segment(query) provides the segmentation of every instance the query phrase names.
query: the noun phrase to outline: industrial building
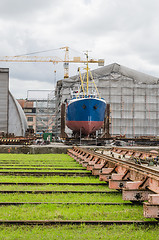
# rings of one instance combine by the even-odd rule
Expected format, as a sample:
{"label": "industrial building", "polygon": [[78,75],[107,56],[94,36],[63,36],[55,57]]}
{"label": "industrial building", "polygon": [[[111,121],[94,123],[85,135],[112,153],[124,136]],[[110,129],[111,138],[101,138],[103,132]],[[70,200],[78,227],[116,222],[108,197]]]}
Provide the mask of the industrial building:
{"label": "industrial building", "polygon": [[27,99],[17,99],[17,100],[21,106],[25,114],[27,121],[28,127],[29,129],[33,129],[35,133],[38,132],[49,132],[56,131],[56,111],[55,106],[56,108],[56,102],[55,95],[53,90],[28,90],[27,93]]}
{"label": "industrial building", "polygon": [[16,136],[24,136],[27,128],[27,123],[25,115],[22,109],[17,101],[10,92],[9,89],[9,69],[7,68],[0,68],[0,133],[3,134],[13,134]]}
{"label": "industrial building", "polygon": [[[92,74],[101,96],[110,104],[111,113],[110,114],[111,118],[110,131],[111,136],[118,135],[123,135],[127,137],[152,136],[158,136],[159,132],[159,125],[158,121],[159,115],[159,79],[155,77],[148,75],[126,67],[116,63],[115,63],[93,70]],[[74,76],[67,79],[64,79],[57,82],[56,91],[56,101],[58,112],[57,117],[58,133],[60,133],[60,124],[61,110],[60,106],[66,99],[70,99],[70,89],[77,90],[79,87],[80,80],[79,76]],[[66,131],[69,135],[71,133],[67,128]]]}
{"label": "industrial building", "polygon": [[[127,137],[150,136],[159,136],[159,125],[158,121],[159,115],[159,88],[158,90],[159,79],[155,77],[139,72],[116,63],[114,63],[94,70],[93,69],[92,74],[101,96],[110,104],[111,113],[110,114],[110,133],[112,136],[119,135],[123,135]],[[46,97],[33,99],[31,95],[28,98],[27,102],[22,100],[21,104],[26,114],[28,122],[29,128],[34,128],[35,132],[48,131],[52,131],[56,136],[60,136],[61,128],[61,105],[66,99],[70,100],[70,89],[75,91],[79,87],[80,79],[78,75],[66,79],[60,80],[57,83],[55,93],[50,90]],[[22,109],[16,100],[9,91],[9,68],[0,68],[0,100],[1,104],[0,109],[0,132],[9,133],[13,133],[17,136],[24,136],[27,126],[26,118]],[[66,132],[70,137],[72,132],[66,127]],[[35,96],[35,91],[31,94]],[[44,96],[44,91],[41,95]],[[37,93],[39,95],[38,90]]]}
{"label": "industrial building", "polygon": [[28,101],[25,99],[17,99],[18,102],[22,108],[25,114],[27,120],[28,128],[29,129],[33,129],[35,133],[36,131],[36,108],[34,106],[34,102],[32,101]]}

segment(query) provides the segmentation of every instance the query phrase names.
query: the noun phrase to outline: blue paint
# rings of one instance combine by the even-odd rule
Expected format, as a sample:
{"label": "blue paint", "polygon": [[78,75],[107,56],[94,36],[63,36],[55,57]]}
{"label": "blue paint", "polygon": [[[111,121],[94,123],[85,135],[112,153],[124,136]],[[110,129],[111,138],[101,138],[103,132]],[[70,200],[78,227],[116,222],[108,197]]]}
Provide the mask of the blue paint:
{"label": "blue paint", "polygon": [[105,112],[106,104],[103,100],[95,98],[82,98],[84,99],[79,99],[74,101],[69,104],[68,105],[66,112],[66,120],[69,121],[104,121]]}

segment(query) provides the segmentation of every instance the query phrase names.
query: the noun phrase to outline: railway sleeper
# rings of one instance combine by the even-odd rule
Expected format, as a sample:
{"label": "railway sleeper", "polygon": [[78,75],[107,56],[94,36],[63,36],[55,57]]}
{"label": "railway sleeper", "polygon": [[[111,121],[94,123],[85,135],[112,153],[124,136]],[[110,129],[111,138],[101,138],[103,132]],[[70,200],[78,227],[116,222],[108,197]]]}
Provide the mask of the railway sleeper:
{"label": "railway sleeper", "polygon": [[77,161],[78,163],[83,165],[83,162],[87,162],[93,157],[89,155],[91,154],[85,154],[81,156],[80,155]]}
{"label": "railway sleeper", "polygon": [[[150,168],[150,174],[142,165],[140,168],[132,163],[132,165],[129,164],[129,162],[125,164],[121,159],[121,163],[116,161],[117,159],[110,159],[106,157],[102,157],[101,154],[94,154],[94,157],[88,162],[87,166],[87,170],[91,170],[94,175],[99,175],[100,182],[101,181],[109,182],[109,188],[118,190],[122,190],[122,196],[123,200],[130,201],[134,203],[144,203],[144,216],[147,218],[154,218],[159,219],[159,184],[158,186],[159,179],[157,173],[156,175],[157,170],[153,171]],[[122,152],[126,157],[126,154],[134,158],[139,158],[141,157],[145,159],[145,153],[137,151],[132,152],[132,150],[127,152]],[[116,151],[112,154],[120,154],[121,150]],[[102,165],[104,161],[109,163],[103,167]],[[145,203],[144,201],[149,201]],[[89,152],[92,156],[91,152]]]}
{"label": "railway sleeper", "polygon": [[149,194],[152,194],[153,192],[149,190],[143,189],[126,189],[124,188],[122,192],[122,199],[126,201],[139,202],[147,201],[148,199]]}
{"label": "railway sleeper", "polygon": [[124,172],[126,173],[112,173],[111,179],[109,181],[109,188],[112,189],[120,190],[126,187],[127,182],[131,180],[129,178],[130,176],[129,171]]}
{"label": "railway sleeper", "polygon": [[105,161],[99,164],[95,164],[92,170],[92,175],[100,175],[102,168],[105,167],[106,163]]}
{"label": "railway sleeper", "polygon": [[123,200],[128,200],[138,202],[147,201],[148,199],[149,194],[151,194],[154,192],[148,189],[148,178],[146,178],[142,181],[127,181],[125,185],[125,188],[123,190]]}
{"label": "railway sleeper", "polygon": [[126,185],[127,181],[131,181],[129,180],[115,180],[109,179],[109,188],[112,189],[120,190],[126,187]]}
{"label": "railway sleeper", "polygon": [[93,159],[93,156],[91,154],[88,158],[81,162],[81,163],[83,167],[87,167],[88,163]]}
{"label": "railway sleeper", "polygon": [[144,202],[143,206],[144,212],[144,217],[149,218],[155,218],[159,220],[159,194],[149,194],[148,198],[148,202]]}
{"label": "railway sleeper", "polygon": [[96,157],[93,159],[93,160],[88,162],[87,169],[88,171],[92,171],[95,164],[97,164],[100,159]]}
{"label": "railway sleeper", "polygon": [[99,176],[99,180],[102,181],[109,182],[109,179],[111,179],[111,174],[105,174],[101,173]]}

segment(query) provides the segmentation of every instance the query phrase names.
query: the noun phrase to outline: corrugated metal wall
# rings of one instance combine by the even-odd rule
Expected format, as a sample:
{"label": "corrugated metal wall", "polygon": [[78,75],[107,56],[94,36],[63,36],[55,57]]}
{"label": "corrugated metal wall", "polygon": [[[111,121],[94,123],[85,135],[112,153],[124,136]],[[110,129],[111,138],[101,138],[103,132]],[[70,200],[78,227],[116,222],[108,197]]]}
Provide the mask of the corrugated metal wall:
{"label": "corrugated metal wall", "polygon": [[9,69],[5,68],[1,69],[0,67],[0,132],[3,132],[8,133],[8,109],[9,93]]}

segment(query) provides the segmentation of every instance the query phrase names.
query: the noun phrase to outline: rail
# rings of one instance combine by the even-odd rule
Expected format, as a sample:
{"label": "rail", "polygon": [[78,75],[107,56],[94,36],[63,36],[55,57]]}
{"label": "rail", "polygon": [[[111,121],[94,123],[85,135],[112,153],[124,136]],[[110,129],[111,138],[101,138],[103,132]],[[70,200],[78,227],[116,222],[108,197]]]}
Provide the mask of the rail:
{"label": "rail", "polygon": [[102,159],[108,160],[113,163],[118,164],[125,166],[126,166],[130,169],[132,169],[142,173],[143,175],[148,176],[154,177],[155,179],[159,180],[159,171],[154,169],[151,169],[151,168],[139,165],[136,164],[131,162],[128,162],[128,160],[125,160],[119,159],[105,155],[85,149],[78,147],[75,148],[83,152],[88,153],[94,156],[98,157]]}

